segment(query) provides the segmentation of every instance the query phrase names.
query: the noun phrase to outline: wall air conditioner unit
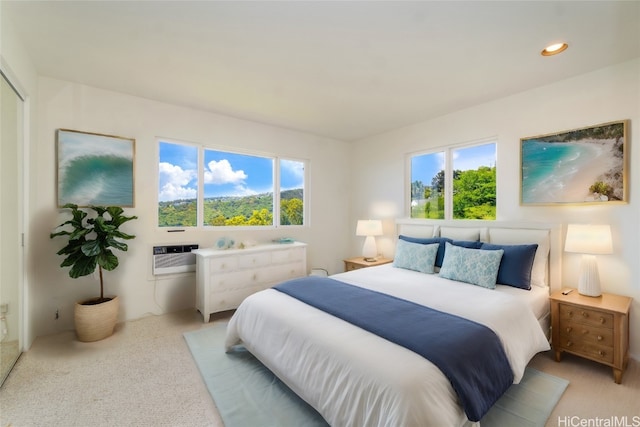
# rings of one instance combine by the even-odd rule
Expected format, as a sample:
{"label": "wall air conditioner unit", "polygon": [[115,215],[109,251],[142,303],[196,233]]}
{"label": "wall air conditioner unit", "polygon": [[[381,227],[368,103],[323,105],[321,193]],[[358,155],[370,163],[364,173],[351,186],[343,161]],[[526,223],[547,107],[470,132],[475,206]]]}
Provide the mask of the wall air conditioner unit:
{"label": "wall air conditioner unit", "polygon": [[153,276],[196,271],[196,256],[191,251],[198,248],[198,244],[188,244],[190,245],[156,246],[153,247]]}

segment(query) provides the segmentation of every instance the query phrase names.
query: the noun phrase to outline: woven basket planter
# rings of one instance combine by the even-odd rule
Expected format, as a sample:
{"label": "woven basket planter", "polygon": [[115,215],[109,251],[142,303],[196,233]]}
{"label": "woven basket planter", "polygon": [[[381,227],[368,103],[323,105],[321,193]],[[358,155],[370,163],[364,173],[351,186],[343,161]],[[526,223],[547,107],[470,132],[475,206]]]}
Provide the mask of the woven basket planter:
{"label": "woven basket planter", "polygon": [[90,304],[76,303],[74,313],[75,326],[78,339],[83,342],[91,342],[101,340],[112,335],[117,320],[119,307],[119,300],[117,296],[110,300],[99,304]]}

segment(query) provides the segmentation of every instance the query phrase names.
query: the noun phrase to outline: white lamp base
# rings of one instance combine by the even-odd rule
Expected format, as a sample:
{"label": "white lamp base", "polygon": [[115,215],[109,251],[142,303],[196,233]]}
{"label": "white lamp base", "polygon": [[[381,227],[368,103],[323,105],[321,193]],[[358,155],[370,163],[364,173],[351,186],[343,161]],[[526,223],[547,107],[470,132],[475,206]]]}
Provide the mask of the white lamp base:
{"label": "white lamp base", "polygon": [[365,259],[365,261],[374,261],[377,254],[377,248],[374,236],[366,236],[365,242],[364,242],[362,255]]}
{"label": "white lamp base", "polygon": [[583,254],[581,263],[580,274],[578,285],[578,292],[581,294],[586,296],[597,297],[602,294],[601,290],[599,274],[597,264],[596,256],[594,255]]}

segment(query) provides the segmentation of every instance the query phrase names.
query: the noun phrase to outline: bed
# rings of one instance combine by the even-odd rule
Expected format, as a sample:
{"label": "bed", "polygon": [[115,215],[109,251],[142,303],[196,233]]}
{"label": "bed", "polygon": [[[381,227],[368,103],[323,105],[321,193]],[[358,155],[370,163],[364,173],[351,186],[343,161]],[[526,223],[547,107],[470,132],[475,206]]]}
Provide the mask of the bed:
{"label": "bed", "polygon": [[[482,413],[472,416],[448,370],[403,345],[381,337],[334,314],[330,314],[281,290],[269,289],[247,297],[229,321],[226,342],[227,349],[241,343],[295,392],[312,406],[333,426],[455,426],[478,425]],[[538,352],[548,350],[549,290],[559,287],[560,270],[560,226],[532,223],[508,223],[493,221],[429,221],[397,220],[396,259],[394,263],[330,276],[331,285],[388,296],[477,324],[495,334],[508,363],[510,373],[509,384],[519,382],[530,359]],[[458,251],[464,255],[497,252],[464,246],[471,243],[500,246],[503,255],[514,247],[535,245],[535,255],[531,263],[530,290],[499,284],[491,289],[451,278],[452,266],[447,257]],[[445,248],[444,257],[431,273],[405,267],[405,249],[434,252],[434,237]],[[434,322],[420,329],[453,336],[448,330],[449,322]],[[375,307],[383,318],[385,310]],[[475,348],[467,346],[466,351],[475,352]]]}

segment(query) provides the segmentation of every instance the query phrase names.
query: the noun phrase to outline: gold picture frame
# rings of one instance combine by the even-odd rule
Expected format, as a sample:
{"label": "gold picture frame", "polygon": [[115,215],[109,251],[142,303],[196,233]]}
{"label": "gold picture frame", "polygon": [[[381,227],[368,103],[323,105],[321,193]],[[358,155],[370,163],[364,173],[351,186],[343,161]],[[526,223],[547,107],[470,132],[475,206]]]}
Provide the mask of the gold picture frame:
{"label": "gold picture frame", "polygon": [[622,120],[566,131],[525,138],[521,138],[520,205],[597,204],[605,204],[628,203],[627,171],[628,167],[628,120]]}
{"label": "gold picture frame", "polygon": [[68,203],[73,203],[84,207],[92,205],[130,207],[134,207],[135,203],[134,167],[135,163],[135,139],[102,134],[65,129],[58,129],[56,134],[57,148],[57,202],[59,208]]}

